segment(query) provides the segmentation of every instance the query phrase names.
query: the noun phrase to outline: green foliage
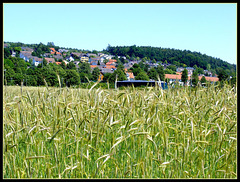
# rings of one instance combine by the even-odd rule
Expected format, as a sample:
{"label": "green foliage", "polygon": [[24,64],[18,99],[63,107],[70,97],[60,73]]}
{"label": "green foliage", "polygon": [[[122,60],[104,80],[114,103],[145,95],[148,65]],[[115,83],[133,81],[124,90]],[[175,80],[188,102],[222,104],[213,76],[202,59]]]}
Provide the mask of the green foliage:
{"label": "green foliage", "polygon": [[182,72],[181,80],[185,85],[187,83],[188,79],[188,73],[187,69],[184,69]]}
{"label": "green foliage", "polygon": [[100,73],[100,69],[97,67],[95,67],[92,72],[92,79],[93,81],[97,81],[99,77]]}
{"label": "green foliage", "polygon": [[135,80],[145,80],[149,81],[149,78],[147,74],[145,73],[147,72],[141,71],[135,78]]}
{"label": "green foliage", "polygon": [[74,63],[73,62],[69,62],[66,67],[66,69],[72,69],[76,70],[76,67]]}
{"label": "green foliage", "polygon": [[229,77],[225,70],[221,68],[219,68],[218,73],[218,77],[220,82],[225,81],[229,78]]}
{"label": "green foliage", "polygon": [[166,67],[168,68],[166,69],[169,69],[176,73],[177,67],[174,65],[170,65]]}
{"label": "green foliage", "polygon": [[11,49],[7,48],[4,48],[4,59],[6,59],[11,56]]}
{"label": "green foliage", "polygon": [[164,71],[165,74],[176,74],[176,72],[171,69],[166,68]]}
{"label": "green foliage", "polygon": [[207,81],[205,77],[206,76],[202,76],[202,77],[200,81],[202,84],[207,82]]}
{"label": "green foliage", "polygon": [[86,63],[82,63],[79,67],[79,73],[84,73],[88,75],[92,74],[91,73],[91,71],[90,64]]}
{"label": "green foliage", "polygon": [[195,88],[197,85],[199,80],[198,76],[198,72],[196,71],[194,71],[192,75],[192,83],[194,86]]}
{"label": "green foliage", "polygon": [[158,74],[155,68],[151,68],[148,72],[149,79],[156,80],[157,80],[157,74]]}
{"label": "green foliage", "polygon": [[80,82],[80,78],[78,72],[75,70],[66,70],[66,78],[65,76],[66,85],[69,86],[78,85]]}
{"label": "green foliage", "polygon": [[161,81],[165,80],[165,75],[163,66],[158,65],[156,69],[158,75]]}
{"label": "green foliage", "polygon": [[103,78],[103,82],[105,82],[109,81],[110,77],[111,77],[112,73],[105,73]]}

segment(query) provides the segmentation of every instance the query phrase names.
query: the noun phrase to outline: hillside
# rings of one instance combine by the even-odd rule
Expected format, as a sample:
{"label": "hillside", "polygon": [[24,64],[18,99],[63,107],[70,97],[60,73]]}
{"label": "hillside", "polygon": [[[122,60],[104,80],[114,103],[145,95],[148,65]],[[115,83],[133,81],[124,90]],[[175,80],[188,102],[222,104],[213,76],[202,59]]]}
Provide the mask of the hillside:
{"label": "hillside", "polygon": [[197,52],[192,52],[188,50],[181,50],[166,48],[157,47],[145,46],[135,46],[137,45],[129,46],[116,46],[116,47],[108,45],[107,49],[103,51],[105,51],[111,54],[121,56],[127,56],[127,55],[132,58],[139,57],[140,59],[146,57],[147,59],[154,60],[157,62],[163,62],[167,61],[167,63],[173,64],[177,66],[181,66],[184,64],[188,66],[188,67],[192,67],[195,65],[206,70],[206,69],[213,72],[218,74],[220,68],[224,69],[228,75],[233,76],[237,75],[236,74],[236,66],[235,64],[231,64],[218,58],[216,58]]}

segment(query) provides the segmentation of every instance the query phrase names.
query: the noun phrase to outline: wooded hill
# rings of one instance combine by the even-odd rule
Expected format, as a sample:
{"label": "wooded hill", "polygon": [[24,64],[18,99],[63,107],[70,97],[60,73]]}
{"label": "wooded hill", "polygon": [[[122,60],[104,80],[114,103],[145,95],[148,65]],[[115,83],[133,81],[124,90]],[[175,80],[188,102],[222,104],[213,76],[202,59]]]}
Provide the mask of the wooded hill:
{"label": "wooded hill", "polygon": [[107,49],[103,51],[110,53],[108,54],[111,54],[121,56],[125,56],[133,58],[139,57],[141,59],[145,57],[146,58],[151,60],[155,60],[157,62],[165,62],[167,59],[167,63],[173,64],[177,66],[181,66],[184,64],[188,66],[188,67],[192,67],[195,65],[206,70],[206,69],[214,73],[218,74],[221,67],[222,68],[223,68],[229,76],[236,76],[236,66],[235,64],[231,64],[218,58],[215,58],[199,52],[192,52],[188,50],[182,50],[166,48],[157,47],[145,46],[135,46],[137,45],[129,46],[112,46],[108,45]]}

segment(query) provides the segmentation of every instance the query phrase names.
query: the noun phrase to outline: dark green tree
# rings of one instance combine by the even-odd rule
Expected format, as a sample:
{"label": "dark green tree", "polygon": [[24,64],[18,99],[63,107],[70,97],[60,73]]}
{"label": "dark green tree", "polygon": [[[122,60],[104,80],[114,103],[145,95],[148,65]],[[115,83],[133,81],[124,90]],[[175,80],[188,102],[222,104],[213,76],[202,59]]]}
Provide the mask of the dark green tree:
{"label": "dark green tree", "polygon": [[78,72],[75,70],[73,70],[69,69],[71,70],[66,70],[66,75],[65,79],[67,87],[68,86],[79,85],[80,81],[80,78]]}
{"label": "dark green tree", "polygon": [[74,63],[73,62],[69,62],[66,67],[66,69],[72,69],[76,70],[76,67]]}
{"label": "dark green tree", "polygon": [[100,73],[100,69],[97,67],[95,67],[92,72],[92,79],[93,81],[97,81],[99,77]]}
{"label": "dark green tree", "polygon": [[201,81],[200,79],[201,84],[206,84],[207,80],[206,80],[205,76],[202,76]]}
{"label": "dark green tree", "polygon": [[199,80],[198,76],[198,72],[195,70],[192,75],[192,83],[194,86],[195,88],[198,84]]}
{"label": "dark green tree", "polygon": [[220,82],[226,81],[229,77],[225,70],[221,68],[220,68],[218,76]]}
{"label": "dark green tree", "polygon": [[157,80],[157,74],[158,74],[155,68],[152,67],[148,72],[148,74],[149,78],[153,80]]}
{"label": "dark green tree", "polygon": [[184,69],[182,72],[181,80],[184,84],[185,86],[188,80],[188,73],[187,69]]}
{"label": "dark green tree", "polygon": [[62,61],[60,65],[63,69],[66,69],[66,65],[64,61]]}
{"label": "dark green tree", "polygon": [[135,78],[135,80],[145,80],[149,81],[149,78],[147,74],[145,73],[147,72],[141,71]]}
{"label": "dark green tree", "polygon": [[159,66],[159,64],[156,69],[158,75],[157,78],[159,75],[160,80],[163,81],[165,80],[165,75],[164,71],[163,66]]}
{"label": "dark green tree", "polygon": [[91,71],[90,64],[86,63],[82,63],[79,67],[79,72],[82,73],[86,73],[84,74],[90,75],[91,73]]}

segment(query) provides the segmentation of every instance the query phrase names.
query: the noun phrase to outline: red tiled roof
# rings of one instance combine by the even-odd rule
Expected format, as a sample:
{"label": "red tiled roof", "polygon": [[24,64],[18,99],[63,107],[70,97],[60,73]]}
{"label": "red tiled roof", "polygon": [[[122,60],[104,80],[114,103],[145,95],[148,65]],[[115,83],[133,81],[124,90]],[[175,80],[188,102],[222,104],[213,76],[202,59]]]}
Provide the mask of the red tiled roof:
{"label": "red tiled roof", "polygon": [[[217,77],[209,77],[205,76],[206,80],[211,82],[215,82],[219,81],[219,78]],[[202,76],[199,76],[199,80],[201,80]]]}
{"label": "red tiled roof", "polygon": [[97,65],[90,65],[91,68],[93,68],[97,67]]}
{"label": "red tiled roof", "polygon": [[[62,63],[60,62],[54,62],[58,65],[60,65]],[[66,64],[66,63],[65,62],[65,64]]]}
{"label": "red tiled roof", "polygon": [[129,78],[134,78],[134,76],[132,72],[127,72],[125,73],[129,74]]}
{"label": "red tiled roof", "polygon": [[106,65],[107,70],[108,69],[113,69],[111,68],[116,69],[116,67],[112,65]]}
{"label": "red tiled roof", "polygon": [[[172,79],[176,79],[181,80],[181,76],[183,76],[181,74],[177,75],[178,74],[165,74],[165,78]],[[217,82],[219,80],[218,77],[209,77],[205,76],[206,80],[212,82]],[[192,79],[190,78],[192,77],[188,76],[188,80]],[[199,76],[199,80],[201,80],[202,76]]]}
{"label": "red tiled roof", "polygon": [[55,48],[48,48],[54,52],[56,52]]}

